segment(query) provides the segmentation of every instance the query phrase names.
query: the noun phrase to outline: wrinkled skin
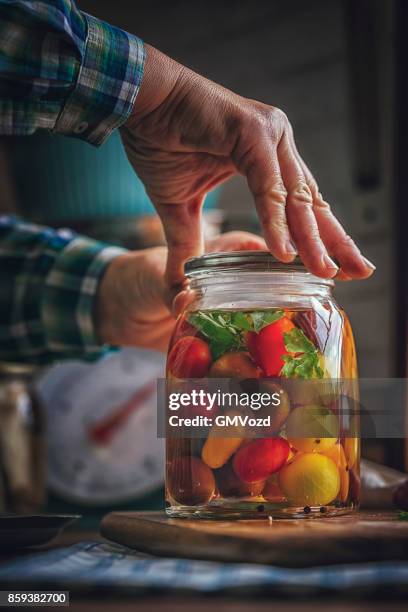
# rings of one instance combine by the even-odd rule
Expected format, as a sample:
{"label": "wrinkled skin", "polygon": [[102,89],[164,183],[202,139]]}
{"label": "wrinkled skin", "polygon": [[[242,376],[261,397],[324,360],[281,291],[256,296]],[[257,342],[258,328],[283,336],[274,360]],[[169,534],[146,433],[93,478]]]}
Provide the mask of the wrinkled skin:
{"label": "wrinkled skin", "polygon": [[[285,114],[279,109],[240,96],[210,81],[177,63],[146,44],[147,56],[143,80],[132,114],[121,131],[128,158],[142,181],[162,220],[169,248],[165,282],[172,288],[183,282],[183,265],[186,258],[202,253],[201,209],[204,196],[211,189],[236,174],[245,175],[261,224],[268,249],[282,262],[290,262],[298,252],[308,269],[317,276],[342,279],[367,278],[375,268],[362,254],[335,217],[320,193],[315,179],[297,151],[291,126]],[[339,269],[330,256],[334,257],[340,265]]]}
{"label": "wrinkled skin", "polygon": [[[178,314],[192,298],[192,294],[187,290],[177,293],[172,316],[169,307],[173,302],[174,293],[164,281],[167,253],[165,246],[122,254],[114,258],[108,266],[99,286],[96,303],[95,321],[97,334],[101,342],[118,346],[135,346],[166,351],[175,323],[174,314]],[[266,246],[264,240],[257,236],[246,232],[230,232],[206,242],[206,251],[257,250],[265,250]]]}

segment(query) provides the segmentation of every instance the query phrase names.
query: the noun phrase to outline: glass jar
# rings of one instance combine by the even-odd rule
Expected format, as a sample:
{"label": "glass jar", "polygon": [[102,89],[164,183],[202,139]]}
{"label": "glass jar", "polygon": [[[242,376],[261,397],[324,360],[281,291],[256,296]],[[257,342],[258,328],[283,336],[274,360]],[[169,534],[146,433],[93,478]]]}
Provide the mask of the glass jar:
{"label": "glass jar", "polygon": [[[279,392],[279,402],[269,411],[266,428],[260,432],[235,423],[230,433],[220,432],[227,415],[249,414],[249,408],[237,404],[231,408],[218,398],[211,409],[207,399],[201,413],[209,417],[197,436],[193,429],[167,433],[166,484],[166,512],[174,517],[221,518],[309,517],[338,515],[357,509],[359,501],[359,466],[358,395],[354,385],[346,394],[335,385],[357,379],[356,355],[352,331],[346,315],[332,297],[333,281],[318,278],[309,273],[299,260],[284,265],[265,252],[210,253],[187,261],[185,270],[194,298],[179,319],[170,344],[167,365],[167,382],[172,391],[191,389],[196,385],[214,391],[214,386],[228,381],[228,385],[256,382],[257,389]],[[184,416],[197,416],[197,408],[187,402],[183,409]],[[344,396],[349,402],[344,410]]]}

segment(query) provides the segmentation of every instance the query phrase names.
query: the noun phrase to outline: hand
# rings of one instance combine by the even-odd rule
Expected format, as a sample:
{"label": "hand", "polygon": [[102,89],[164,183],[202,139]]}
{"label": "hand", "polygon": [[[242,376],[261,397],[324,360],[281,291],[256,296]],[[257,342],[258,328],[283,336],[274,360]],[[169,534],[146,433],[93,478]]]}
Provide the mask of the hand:
{"label": "hand", "polygon": [[[324,200],[310,171],[297,151],[290,122],[281,110],[240,96],[196,74],[147,45],[145,73],[132,115],[121,130],[128,158],[142,181],[162,220],[169,249],[166,277],[170,286],[175,286],[183,281],[183,265],[186,259],[202,252],[201,209],[204,196],[211,189],[236,173],[246,176],[262,226],[267,245],[273,255],[283,262],[291,262],[297,251],[309,270],[319,277],[364,278],[370,276],[375,268],[362,254],[337,220]],[[335,256],[341,267],[340,272],[329,255]]]}
{"label": "hand", "polygon": [[[166,285],[164,277],[167,254],[166,247],[158,247],[119,255],[109,264],[99,286],[95,316],[96,332],[101,342],[116,346],[133,346],[166,351],[176,320],[166,305],[172,303],[175,293]],[[254,250],[266,250],[265,240],[246,232],[229,232],[207,242],[205,251]],[[189,292],[183,291],[177,301],[177,312],[191,299]]]}

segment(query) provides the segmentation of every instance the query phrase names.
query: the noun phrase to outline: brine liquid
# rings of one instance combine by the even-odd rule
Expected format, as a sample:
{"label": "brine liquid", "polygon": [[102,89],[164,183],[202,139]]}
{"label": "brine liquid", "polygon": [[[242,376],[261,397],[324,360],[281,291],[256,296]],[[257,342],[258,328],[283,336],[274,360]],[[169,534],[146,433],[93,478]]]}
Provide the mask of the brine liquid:
{"label": "brine liquid", "polygon": [[[309,517],[343,513],[358,507],[360,491],[359,459],[361,446],[355,432],[350,437],[349,418],[337,415],[338,429],[335,437],[318,439],[308,437],[292,439],[287,435],[291,421],[301,418],[304,410],[310,410],[307,399],[288,397],[276,419],[274,437],[257,439],[212,437],[210,432],[207,438],[183,438],[171,437],[167,439],[166,482],[166,506],[168,515],[216,518]],[[345,314],[332,304],[319,304],[314,309],[294,309],[212,310],[189,312],[179,320],[170,345],[167,367],[168,380],[179,380],[191,378],[229,378],[246,379],[274,377],[304,379],[351,379],[357,376],[355,348],[350,326]],[[314,409],[336,414],[332,406],[326,402]]]}

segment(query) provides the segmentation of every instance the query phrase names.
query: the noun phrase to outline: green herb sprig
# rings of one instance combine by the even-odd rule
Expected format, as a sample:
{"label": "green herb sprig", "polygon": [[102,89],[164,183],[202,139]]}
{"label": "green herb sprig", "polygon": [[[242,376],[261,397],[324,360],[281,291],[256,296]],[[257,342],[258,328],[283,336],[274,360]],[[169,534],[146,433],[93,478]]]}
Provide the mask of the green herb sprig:
{"label": "green herb sprig", "polygon": [[284,316],[284,310],[268,310],[264,311],[253,311],[249,312],[235,311],[198,311],[190,315],[189,322],[204,335],[208,339],[213,359],[217,359],[226,352],[242,350],[246,347],[243,336],[244,332],[254,332],[258,333],[266,326],[278,320]]}
{"label": "green herb sprig", "polygon": [[280,373],[281,376],[288,378],[294,377],[304,379],[323,378],[324,373],[320,365],[319,352],[315,346],[306,336],[303,331],[298,328],[295,328],[290,331],[284,333],[284,341],[286,350],[296,355],[284,355],[282,358],[285,363]]}

